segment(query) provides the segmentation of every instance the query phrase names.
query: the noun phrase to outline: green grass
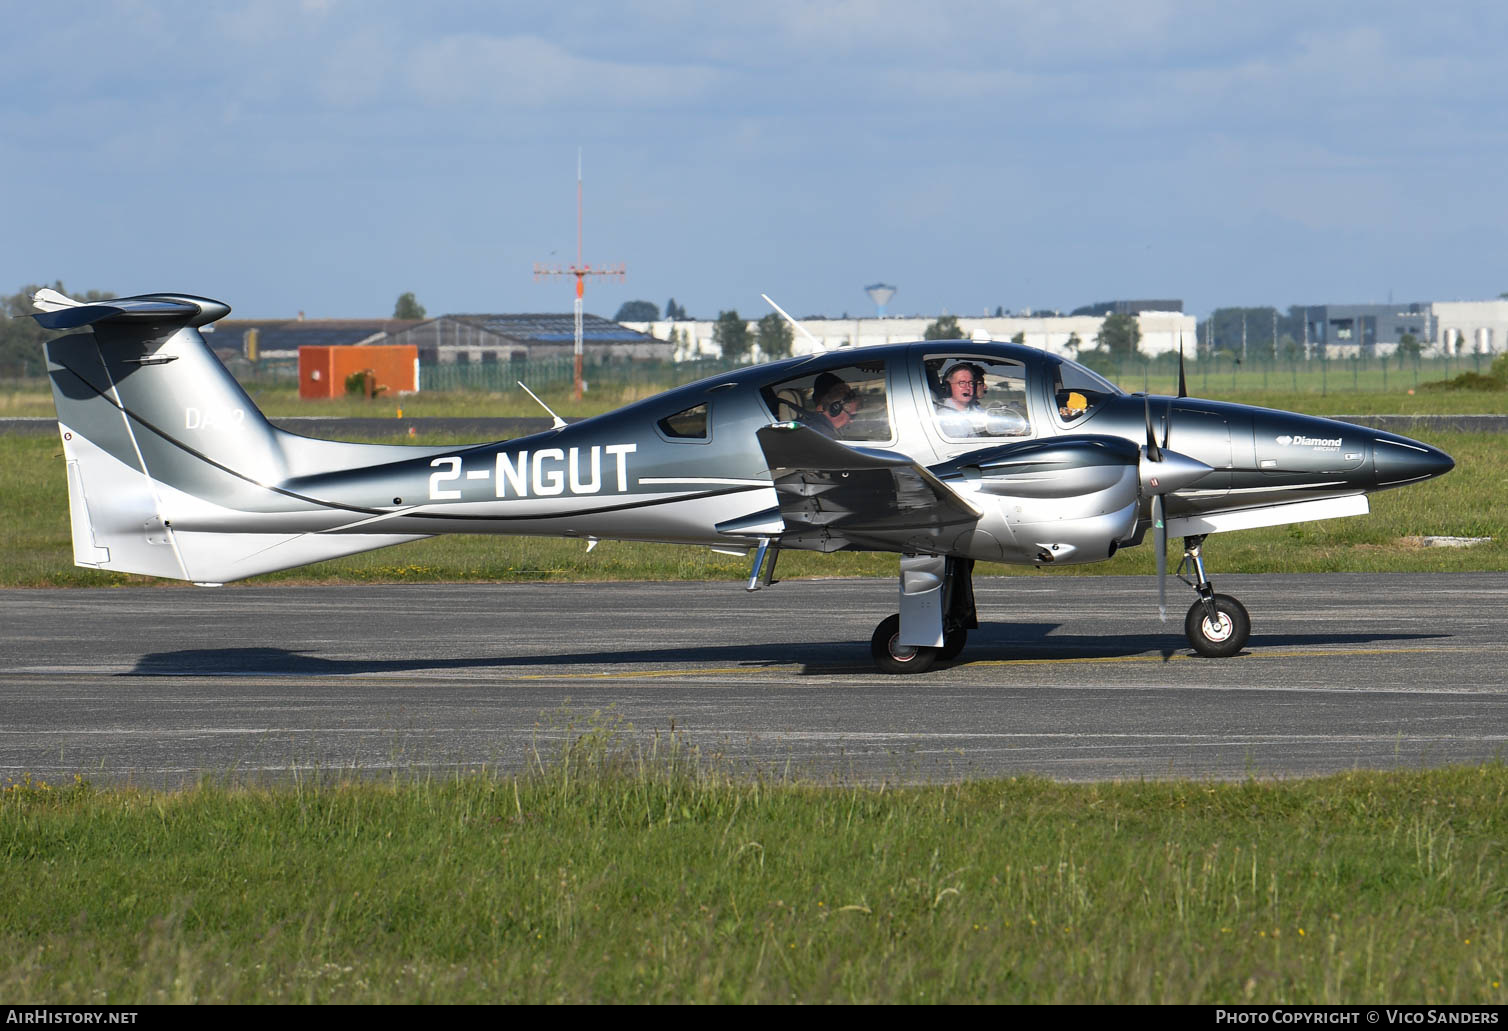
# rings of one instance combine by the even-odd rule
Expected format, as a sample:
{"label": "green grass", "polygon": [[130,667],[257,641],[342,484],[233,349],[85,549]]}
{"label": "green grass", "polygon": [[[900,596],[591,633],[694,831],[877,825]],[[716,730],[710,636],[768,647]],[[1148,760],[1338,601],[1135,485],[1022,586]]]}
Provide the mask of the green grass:
{"label": "green grass", "polygon": [[[1205,548],[1212,570],[1219,572],[1340,572],[1508,570],[1508,512],[1501,503],[1508,489],[1508,461],[1501,434],[1429,433],[1428,437],[1455,457],[1458,468],[1439,480],[1373,495],[1371,515],[1218,535]],[[251,582],[384,582],[735,579],[748,575],[748,561],[699,548],[604,541],[589,554],[583,542],[551,538],[451,535],[260,577]],[[0,436],[0,528],[0,586],[102,586],[165,581],[74,567],[60,444],[51,437]],[[893,555],[785,553],[780,557],[780,576],[895,576],[897,560]],[[979,575],[1150,574],[1156,559],[1150,546],[1127,549],[1108,562],[1041,571],[1029,567],[982,564]],[[1424,535],[1492,537],[1493,542],[1467,549],[1422,548],[1416,539]]]}
{"label": "green grass", "polygon": [[[405,418],[456,417],[485,418],[547,417],[541,407],[517,387],[505,393],[474,391],[430,392],[370,401],[348,398],[307,401],[299,398],[296,386],[262,386],[251,384],[246,389],[259,409],[272,418],[311,416],[326,418],[370,417],[395,418],[401,409]],[[552,408],[566,418],[591,416],[660,392],[666,384],[605,384],[578,402],[572,400],[570,386],[535,390]],[[29,380],[0,385],[0,417],[56,417],[52,396],[44,381]]]}
{"label": "green grass", "polygon": [[[1508,414],[1508,390],[1426,389],[1431,384],[1443,384],[1473,370],[1484,376],[1494,367],[1489,360],[1451,359],[1419,363],[1331,361],[1322,368],[1320,363],[1252,363],[1237,368],[1226,358],[1188,365],[1188,387],[1195,396],[1322,415],[1357,414]],[[263,412],[274,417],[318,415],[327,417],[394,416],[400,408],[406,417],[534,417],[543,414],[537,404],[515,386],[505,391],[424,391],[414,395],[367,401],[348,398],[314,401],[301,401],[294,384],[249,384],[247,390]],[[570,386],[558,383],[536,390],[552,408],[569,418],[592,416],[676,385],[668,377],[665,383],[638,382],[631,378],[599,379],[581,402],[572,401]],[[0,381],[0,416],[52,417],[51,393],[44,379]],[[1176,393],[1176,366],[1154,363],[1109,376],[1125,390],[1166,394]],[[685,376],[698,374],[688,365]]]}
{"label": "green grass", "polygon": [[177,793],[17,783],[0,792],[0,996],[12,1002],[654,1002],[1505,1003],[1508,999],[1508,770],[1502,764],[1412,772],[1360,772],[1297,782],[1064,784],[1029,778],[903,788],[747,779],[662,741],[658,756],[615,747],[610,725],[581,733],[560,757],[526,775],[367,783],[308,778],[261,788],[208,784]]}

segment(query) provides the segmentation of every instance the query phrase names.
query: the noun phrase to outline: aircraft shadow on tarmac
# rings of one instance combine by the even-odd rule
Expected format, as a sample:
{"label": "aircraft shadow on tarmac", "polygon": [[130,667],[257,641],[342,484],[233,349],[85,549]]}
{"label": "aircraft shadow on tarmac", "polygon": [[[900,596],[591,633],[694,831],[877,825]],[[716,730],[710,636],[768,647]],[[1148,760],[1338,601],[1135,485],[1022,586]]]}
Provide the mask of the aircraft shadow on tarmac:
{"label": "aircraft shadow on tarmac", "polygon": [[[854,673],[871,680],[876,676],[864,642],[844,641],[694,645],[633,649],[448,657],[417,656],[394,659],[326,658],[318,655],[272,647],[201,649],[150,653],[142,656],[127,676],[242,675],[331,676],[431,670],[473,670],[554,667],[677,664],[702,666],[783,667],[799,663],[803,675]],[[1155,656],[1167,661],[1176,655],[1192,655],[1181,635],[1165,633],[1105,637],[1089,635],[1053,635],[1061,623],[1015,623],[986,626],[970,632],[968,647],[953,666],[983,661],[1032,660],[1036,661]],[[1353,647],[1449,638],[1449,633],[1314,633],[1258,636],[1242,655],[1273,649]]]}

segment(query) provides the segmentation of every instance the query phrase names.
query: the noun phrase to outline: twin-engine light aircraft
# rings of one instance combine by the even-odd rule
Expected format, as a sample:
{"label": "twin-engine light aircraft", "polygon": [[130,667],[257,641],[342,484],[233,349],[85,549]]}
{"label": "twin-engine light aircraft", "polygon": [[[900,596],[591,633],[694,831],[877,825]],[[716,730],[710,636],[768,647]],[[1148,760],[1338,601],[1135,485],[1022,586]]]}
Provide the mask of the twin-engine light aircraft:
{"label": "twin-engine light aircraft", "polygon": [[440,447],[344,443],[306,438],[273,427],[205,345],[198,329],[228,314],[227,304],[194,296],[157,293],[84,305],[45,290],[34,317],[47,329],[90,329],[45,345],[66,459],[75,561],[78,565],[214,584],[445,533],[486,533],[657,541],[754,552],[749,590],[771,585],[780,550],[899,552],[899,612],[880,622],[870,648],[880,670],[915,673],[960,654],[977,620],[971,574],[976,561],[1040,565],[1097,562],[1153,533],[1165,617],[1166,537],[1184,541],[1179,575],[1197,593],[1184,624],[1190,646],[1205,656],[1232,656],[1248,642],[1251,621],[1239,601],[1214,591],[1201,552],[1210,533],[1367,513],[1368,493],[1437,477],[1454,467],[1446,453],[1402,436],[1302,415],[1187,397],[1181,365],[1178,397],[1130,396],[1082,365],[1032,348],[1001,343],[944,341],[852,348],[778,361],[712,377],[583,421],[506,442]]}

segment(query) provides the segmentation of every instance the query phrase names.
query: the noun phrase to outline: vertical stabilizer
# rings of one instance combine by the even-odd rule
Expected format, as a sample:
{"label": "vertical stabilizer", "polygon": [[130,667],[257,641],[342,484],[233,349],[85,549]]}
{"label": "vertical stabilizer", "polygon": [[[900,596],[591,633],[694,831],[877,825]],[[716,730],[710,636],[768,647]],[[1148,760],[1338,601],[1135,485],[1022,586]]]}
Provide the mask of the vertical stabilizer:
{"label": "vertical stabilizer", "polygon": [[[52,329],[90,328],[45,344],[67,468],[75,561],[82,566],[204,582],[220,582],[417,539],[423,535],[301,532],[275,517],[328,511],[317,499],[297,496],[279,486],[292,473],[361,464],[393,451],[389,447],[316,441],[290,435],[272,426],[206,345],[198,328],[230,311],[220,302],[184,295],[161,294],[82,304],[56,294],[37,298],[39,324]],[[209,530],[173,526],[191,515],[216,526]]]}

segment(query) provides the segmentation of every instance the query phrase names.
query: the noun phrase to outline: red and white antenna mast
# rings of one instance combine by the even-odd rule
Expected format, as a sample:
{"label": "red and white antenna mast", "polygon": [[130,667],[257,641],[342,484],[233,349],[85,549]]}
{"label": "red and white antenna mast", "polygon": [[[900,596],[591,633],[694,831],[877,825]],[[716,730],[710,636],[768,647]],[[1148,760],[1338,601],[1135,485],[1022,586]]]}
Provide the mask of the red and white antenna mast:
{"label": "red and white antenna mast", "polygon": [[581,152],[578,148],[577,207],[577,259],[575,264],[568,267],[550,266],[534,263],[534,276],[536,280],[545,277],[570,275],[575,277],[574,320],[574,400],[581,401],[583,393],[583,321],[584,281],[587,276],[615,277],[621,280],[625,274],[624,264],[604,266],[595,269],[583,262],[582,253],[582,175]]}

